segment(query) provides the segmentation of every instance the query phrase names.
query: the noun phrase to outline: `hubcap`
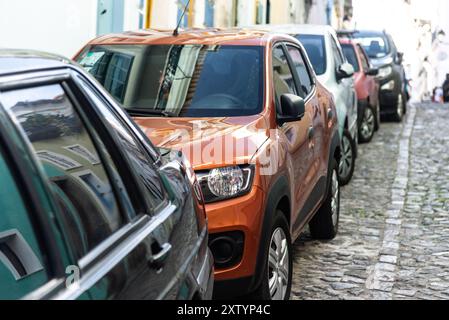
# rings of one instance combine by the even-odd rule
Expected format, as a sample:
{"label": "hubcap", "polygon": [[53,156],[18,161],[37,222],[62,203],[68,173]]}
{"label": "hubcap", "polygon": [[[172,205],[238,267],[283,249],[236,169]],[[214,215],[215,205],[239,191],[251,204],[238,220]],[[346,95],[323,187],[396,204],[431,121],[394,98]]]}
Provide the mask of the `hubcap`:
{"label": "hubcap", "polygon": [[338,218],[340,201],[339,192],[340,194],[338,178],[336,171],[334,171],[332,177],[332,191],[331,189],[332,194],[331,205],[333,226],[336,228],[338,224]]}
{"label": "hubcap", "polygon": [[399,94],[398,99],[397,109],[397,113],[398,117],[402,117],[404,109],[403,111],[403,101],[402,94]]}
{"label": "hubcap", "polygon": [[371,108],[367,107],[365,110],[362,122],[361,129],[361,133],[364,139],[368,139],[373,135],[375,126],[375,120],[373,112]]}
{"label": "hubcap", "polygon": [[268,264],[268,274],[270,295],[272,300],[284,300],[286,296],[289,278],[289,256],[287,238],[282,228],[277,228],[272,236],[270,244]]}
{"label": "hubcap", "polygon": [[349,140],[346,135],[344,135],[342,141],[342,150],[341,159],[339,167],[339,174],[341,178],[345,179],[349,174],[353,165],[353,157],[352,146]]}

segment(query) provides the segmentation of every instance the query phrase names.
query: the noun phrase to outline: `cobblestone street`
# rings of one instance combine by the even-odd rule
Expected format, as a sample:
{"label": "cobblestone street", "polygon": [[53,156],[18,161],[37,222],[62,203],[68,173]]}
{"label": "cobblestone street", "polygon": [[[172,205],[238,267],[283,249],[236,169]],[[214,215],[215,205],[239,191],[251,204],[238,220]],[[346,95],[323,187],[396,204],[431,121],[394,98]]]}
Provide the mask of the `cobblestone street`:
{"label": "cobblestone street", "polygon": [[409,106],[407,116],[402,124],[384,123],[371,144],[360,145],[359,156],[353,182],[342,190],[342,211],[340,217],[340,229],[338,237],[330,242],[309,241],[306,236],[295,244],[292,299],[449,299],[449,135],[445,132],[449,122],[449,106],[433,105]]}

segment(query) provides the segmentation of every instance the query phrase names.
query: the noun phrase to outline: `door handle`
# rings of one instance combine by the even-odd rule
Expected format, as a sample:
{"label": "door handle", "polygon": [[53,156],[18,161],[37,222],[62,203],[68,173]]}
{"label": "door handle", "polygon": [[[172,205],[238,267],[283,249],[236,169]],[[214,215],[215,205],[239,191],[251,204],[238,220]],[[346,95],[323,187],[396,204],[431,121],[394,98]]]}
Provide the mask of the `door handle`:
{"label": "door handle", "polygon": [[315,134],[315,130],[313,126],[311,126],[308,130],[308,139],[311,140],[313,139]]}
{"label": "door handle", "polygon": [[[153,254],[150,258],[148,262],[149,267],[153,269],[160,270],[164,265],[172,249],[172,245],[168,243],[165,243],[157,248],[157,252],[152,252]],[[154,244],[152,247],[153,251],[154,249]],[[157,244],[157,242],[154,243]]]}

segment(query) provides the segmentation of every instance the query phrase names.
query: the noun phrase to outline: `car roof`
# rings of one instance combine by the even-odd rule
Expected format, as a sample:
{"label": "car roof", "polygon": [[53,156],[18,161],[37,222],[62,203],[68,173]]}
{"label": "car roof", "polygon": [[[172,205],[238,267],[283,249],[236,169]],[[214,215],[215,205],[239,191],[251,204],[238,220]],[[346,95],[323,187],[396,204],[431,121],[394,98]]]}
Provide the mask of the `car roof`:
{"label": "car roof", "polygon": [[284,25],[257,25],[252,27],[255,29],[266,30],[271,32],[291,34],[296,34],[319,35],[325,35],[329,33],[333,33],[334,29],[330,26],[326,25],[311,25],[313,24],[308,25],[302,24],[304,25],[298,24],[286,24]]}
{"label": "car roof", "polygon": [[66,67],[71,64],[70,60],[62,56],[38,51],[6,49],[0,49],[0,76],[18,73],[51,69]]}
{"label": "car roof", "polygon": [[360,34],[366,36],[383,36],[387,35],[386,31],[382,30],[355,30],[351,32],[353,33],[351,34],[355,35]]}
{"label": "car roof", "polygon": [[130,31],[121,33],[105,35],[92,40],[89,44],[94,45],[130,44],[134,45],[139,44],[173,44],[182,45],[191,44],[214,45],[241,45],[264,46],[268,44],[273,39],[273,35],[266,31],[247,28],[233,28],[229,29],[209,28],[193,28],[189,29],[180,29],[179,34],[175,36],[172,29],[147,29],[136,31]]}

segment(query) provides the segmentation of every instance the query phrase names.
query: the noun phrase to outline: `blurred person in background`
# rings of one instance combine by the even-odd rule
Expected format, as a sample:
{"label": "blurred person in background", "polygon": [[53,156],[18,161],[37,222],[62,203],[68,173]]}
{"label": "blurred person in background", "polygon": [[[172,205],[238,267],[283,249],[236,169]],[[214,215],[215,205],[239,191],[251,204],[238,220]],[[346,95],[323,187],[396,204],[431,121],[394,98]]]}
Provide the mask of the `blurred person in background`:
{"label": "blurred person in background", "polygon": [[445,103],[449,103],[449,73],[448,75],[447,73],[445,82],[443,84],[443,91],[444,101]]}

